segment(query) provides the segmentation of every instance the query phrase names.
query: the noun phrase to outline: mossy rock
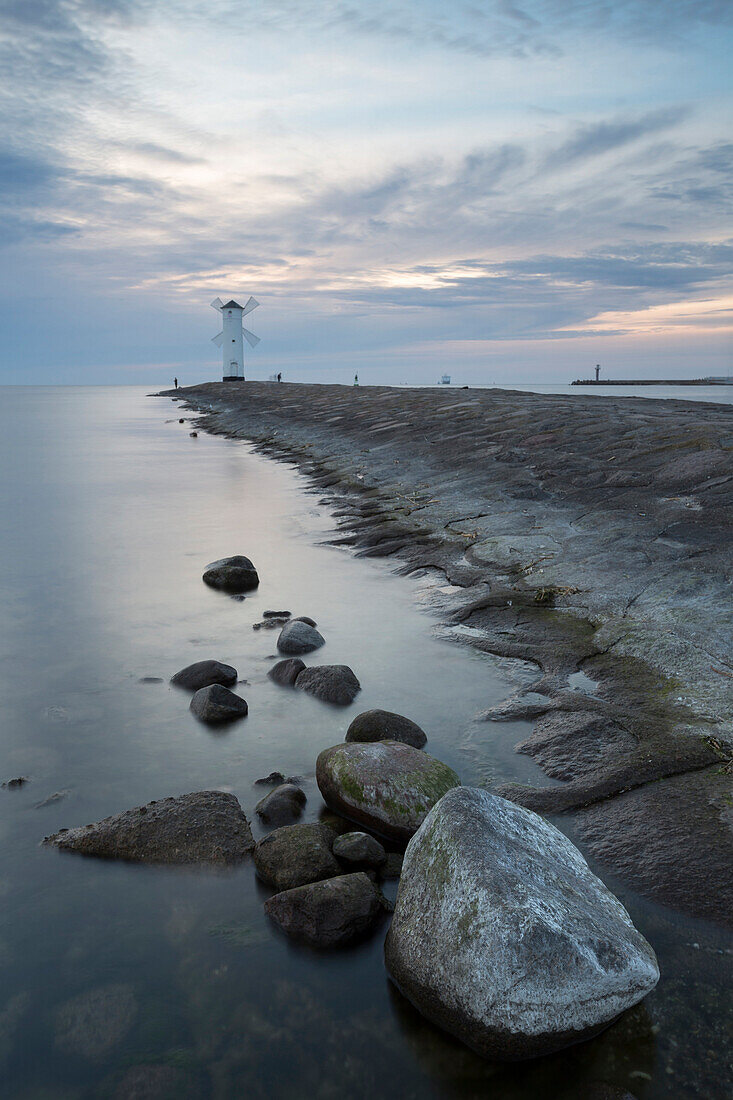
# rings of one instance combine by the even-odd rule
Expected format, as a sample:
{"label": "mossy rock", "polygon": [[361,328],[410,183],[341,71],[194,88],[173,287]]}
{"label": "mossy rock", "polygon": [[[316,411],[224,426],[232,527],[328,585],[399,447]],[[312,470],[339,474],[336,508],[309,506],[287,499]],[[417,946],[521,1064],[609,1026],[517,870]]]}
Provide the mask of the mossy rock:
{"label": "mossy rock", "polygon": [[351,742],[323,750],[317,760],[316,779],[323,798],[332,810],[389,839],[405,843],[416,832],[428,812],[448,790],[460,785],[460,779],[451,768],[420,750],[391,740],[367,743]]}

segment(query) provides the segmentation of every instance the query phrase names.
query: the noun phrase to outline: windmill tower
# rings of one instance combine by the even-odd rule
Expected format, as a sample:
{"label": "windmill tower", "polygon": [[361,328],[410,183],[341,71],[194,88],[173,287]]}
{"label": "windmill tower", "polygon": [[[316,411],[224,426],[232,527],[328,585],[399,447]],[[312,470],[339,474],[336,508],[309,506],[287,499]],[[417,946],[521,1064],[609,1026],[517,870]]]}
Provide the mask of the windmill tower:
{"label": "windmill tower", "polygon": [[260,342],[259,338],[242,326],[242,318],[254,310],[259,304],[253,297],[249,298],[244,307],[233,300],[224,303],[217,297],[210,305],[222,315],[222,331],[211,340],[222,349],[222,369],[223,381],[244,381],[244,367],[243,336],[253,349]]}

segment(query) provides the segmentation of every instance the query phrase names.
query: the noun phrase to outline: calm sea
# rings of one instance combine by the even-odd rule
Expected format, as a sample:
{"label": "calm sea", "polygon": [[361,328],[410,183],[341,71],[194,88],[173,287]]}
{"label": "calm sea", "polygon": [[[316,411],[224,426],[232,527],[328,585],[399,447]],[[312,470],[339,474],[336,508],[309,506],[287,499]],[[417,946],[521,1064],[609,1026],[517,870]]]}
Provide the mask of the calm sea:
{"label": "calm sea", "polygon": [[[716,929],[650,905],[604,874],[658,952],[664,979],[646,1003],[595,1040],[552,1058],[508,1068],[484,1062],[422,1020],[388,984],[382,961],[383,927],[366,945],[323,955],[298,948],[274,932],[261,909],[266,893],[248,864],[229,872],[135,866],[70,856],[39,845],[44,835],[165,796],[214,787],[234,791],[260,835],[253,807],[263,792],[253,781],[275,769],[304,776],[308,820],[317,820],[322,804],[312,775],[318,750],[341,740],[354,714],[378,706],[409,715],[426,729],[430,751],[456,767],[466,784],[507,777],[545,781],[511,746],[528,733],[528,725],[478,723],[473,717],[526,682],[527,668],[477,654],[442,637],[429,610],[427,584],[396,577],[386,565],[325,544],[335,527],[327,507],[293,468],[263,458],[243,443],[190,434],[171,402],[128,388],[7,388],[0,392],[0,602],[3,626],[0,636],[0,779],[29,778],[21,790],[0,790],[0,1093],[14,1100],[82,1100],[138,1098],[425,1097],[584,1098],[598,1081],[638,1098],[723,1096],[720,1031],[726,994],[724,946]],[[313,616],[328,642],[318,659],[352,665],[364,688],[353,706],[340,711],[273,684],[265,674],[275,658],[275,633],[251,628],[268,607]],[[189,714],[188,695],[168,686],[169,676],[192,661],[211,657],[236,665],[251,714],[223,732],[212,733]],[[200,573],[209,560],[235,553],[249,554],[261,572],[258,592],[241,603],[204,587]]]}

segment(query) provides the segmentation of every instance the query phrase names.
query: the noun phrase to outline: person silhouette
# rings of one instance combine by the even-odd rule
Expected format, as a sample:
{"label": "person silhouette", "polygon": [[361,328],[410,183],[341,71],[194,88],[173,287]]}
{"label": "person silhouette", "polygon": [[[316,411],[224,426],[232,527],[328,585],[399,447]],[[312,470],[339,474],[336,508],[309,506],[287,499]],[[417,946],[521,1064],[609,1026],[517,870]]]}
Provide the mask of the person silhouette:
{"label": "person silhouette", "polygon": [[176,376],[174,379],[174,388],[178,389],[178,380]]}

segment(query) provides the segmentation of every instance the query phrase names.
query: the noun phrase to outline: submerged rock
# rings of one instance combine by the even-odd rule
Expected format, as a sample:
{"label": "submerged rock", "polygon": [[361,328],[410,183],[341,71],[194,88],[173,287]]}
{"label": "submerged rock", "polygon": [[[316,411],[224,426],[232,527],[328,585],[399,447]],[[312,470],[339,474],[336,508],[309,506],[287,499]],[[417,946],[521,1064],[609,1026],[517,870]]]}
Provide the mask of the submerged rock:
{"label": "submerged rock", "polygon": [[349,742],[372,742],[384,740],[400,742],[422,749],[428,740],[424,732],[414,721],[395,713],[378,709],[373,709],[356,716],[348,728],[345,740]]}
{"label": "submerged rock", "polygon": [[207,686],[218,684],[228,687],[236,683],[238,674],[236,668],[215,660],[204,660],[192,664],[182,669],[172,677],[170,682],[178,686],[195,691]]}
{"label": "submerged rock", "polygon": [[299,658],[295,657],[280,661],[268,670],[268,677],[277,683],[287,686],[292,686],[300,673],[306,668],[305,663]]}
{"label": "submerged rock", "polygon": [[276,829],[257,843],[254,852],[254,861],[258,876],[279,891],[285,891],[306,884],[341,875],[342,868],[332,854],[333,832],[325,826],[318,824],[296,824]]}
{"label": "submerged rock", "polygon": [[387,857],[384,847],[374,838],[367,833],[354,831],[341,834],[333,843],[333,853],[341,861],[350,864],[357,864],[376,868],[382,866],[386,861]]}
{"label": "submerged rock", "polygon": [[325,640],[319,632],[312,626],[300,619],[295,619],[288,622],[283,628],[277,642],[277,647],[280,652],[297,655],[314,651],[325,644]]}
{"label": "submerged rock", "polygon": [[128,1034],[137,1014],[137,1003],[132,987],[125,984],[111,984],[90,990],[75,997],[56,1010],[55,1045],[61,1051],[86,1058],[92,1061],[101,1061]]}
{"label": "submerged rock", "polygon": [[244,593],[259,586],[259,578],[256,570],[250,559],[241,555],[231,556],[208,564],[203,574],[203,581],[211,587],[231,593]]}
{"label": "submerged rock", "polygon": [[276,787],[257,803],[255,808],[257,813],[266,824],[273,825],[284,825],[294,820],[301,815],[307,799],[301,788],[291,783],[284,783]]}
{"label": "submerged rock", "polygon": [[486,1057],[513,1060],[546,1054],[595,1035],[654,988],[660,974],[653,950],[633,925],[622,904],[589,869],[582,855],[562,833],[536,814],[482,790],[459,788],[450,791],[432,810],[407,848],[392,925],[385,946],[386,969],[399,989],[429,1019]]}
{"label": "submerged rock", "polygon": [[28,778],[24,776],[16,777],[3,782],[0,786],[4,789],[12,790],[21,788],[29,782]]}
{"label": "submerged rock", "polygon": [[248,706],[245,700],[220,684],[213,684],[195,691],[190,703],[190,709],[201,721],[211,724],[219,724],[229,722],[246,716],[248,712]]}
{"label": "submerged rock", "polygon": [[104,858],[153,863],[233,863],[241,860],[255,847],[249,824],[235,795],[219,791],[202,791],[151,802],[144,806],[128,810],[90,825],[61,831],[46,838],[46,842],[61,849]]}
{"label": "submerged rock", "polygon": [[461,784],[459,778],[451,768],[420,750],[398,742],[372,742],[342,744],[323,750],[317,759],[316,776],[321,793],[328,806],[338,813],[390,839],[404,842],[411,838],[422,823],[427,813],[448,790]]}
{"label": "submerged rock", "polygon": [[300,672],[295,682],[296,687],[326,702],[341,705],[349,705],[361,689],[361,685],[353,672],[347,665],[321,665],[308,667]]}
{"label": "submerged rock", "polygon": [[313,946],[324,947],[344,946],[365,935],[375,924],[382,909],[377,890],[366,874],[361,872],[341,876],[294,888],[274,895],[265,902],[265,911],[289,936]]}
{"label": "submerged rock", "polygon": [[285,783],[285,777],[282,772],[277,771],[273,771],[266,776],[259,778],[254,781],[254,785],[279,785]]}

